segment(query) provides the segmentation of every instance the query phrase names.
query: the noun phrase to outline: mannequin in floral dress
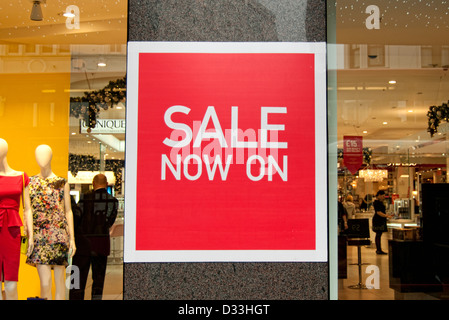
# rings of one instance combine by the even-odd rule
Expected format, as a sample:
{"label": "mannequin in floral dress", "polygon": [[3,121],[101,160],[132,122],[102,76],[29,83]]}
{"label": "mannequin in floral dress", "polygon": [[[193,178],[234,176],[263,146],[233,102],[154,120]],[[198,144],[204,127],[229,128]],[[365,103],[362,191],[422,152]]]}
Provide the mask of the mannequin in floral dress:
{"label": "mannequin in floral dress", "polygon": [[[10,168],[7,161],[8,144],[4,139],[0,139],[0,287],[2,281],[4,285],[6,300],[18,300],[17,286],[20,262],[20,241],[21,235],[20,228],[23,224],[19,216],[20,198],[22,195],[23,209],[24,234],[29,238],[28,254],[31,252],[33,244],[32,221],[28,184],[29,179],[26,173],[16,171]],[[0,301],[3,297],[0,293]]]}
{"label": "mannequin in floral dress", "polygon": [[55,300],[63,300],[65,297],[65,268],[68,264],[68,259],[74,255],[76,249],[74,240],[73,217],[71,206],[70,193],[70,188],[66,179],[55,175],[51,170],[52,151],[50,147],[46,145],[41,145],[36,148],[35,153],[37,162],[40,168],[40,174],[30,177],[30,196],[33,215],[34,248],[27,260],[27,264],[36,266],[40,278],[41,298],[52,300],[52,279],[51,270],[54,269],[55,295]]}

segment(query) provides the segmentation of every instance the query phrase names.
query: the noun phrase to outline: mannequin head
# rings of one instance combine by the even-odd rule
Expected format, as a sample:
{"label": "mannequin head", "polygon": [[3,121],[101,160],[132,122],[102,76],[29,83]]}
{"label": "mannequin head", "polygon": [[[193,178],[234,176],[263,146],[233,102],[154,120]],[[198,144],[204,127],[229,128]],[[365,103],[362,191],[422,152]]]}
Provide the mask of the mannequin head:
{"label": "mannequin head", "polygon": [[5,140],[0,138],[0,158],[5,158],[7,154],[8,150],[8,144]]}
{"label": "mannequin head", "polygon": [[36,160],[38,164],[41,168],[49,167],[51,163],[52,157],[52,149],[47,145],[40,145],[36,148],[35,152]]}

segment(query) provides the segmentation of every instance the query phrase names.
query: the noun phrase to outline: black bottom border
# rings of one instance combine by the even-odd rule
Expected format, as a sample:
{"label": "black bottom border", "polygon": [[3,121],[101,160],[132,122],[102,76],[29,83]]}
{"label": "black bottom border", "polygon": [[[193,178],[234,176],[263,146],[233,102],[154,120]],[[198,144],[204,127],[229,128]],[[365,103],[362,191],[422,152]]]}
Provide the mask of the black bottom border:
{"label": "black bottom border", "polygon": [[312,316],[322,318],[354,317],[358,319],[367,319],[374,317],[379,318],[380,314],[387,317],[396,316],[403,318],[407,316],[417,317],[422,312],[435,315],[439,311],[448,313],[449,301],[435,301],[421,300],[417,301],[403,300],[376,301],[364,300],[290,301],[247,301],[239,300],[235,301],[189,300],[115,300],[93,301],[88,300],[82,301],[4,301],[0,302],[5,313],[10,307],[12,311],[17,311],[21,304],[27,304],[27,307],[43,307],[49,303],[54,310],[59,310],[67,315],[73,316],[96,317],[134,318],[142,316],[157,319],[161,318],[166,319],[230,319],[234,318],[245,319],[308,319]]}

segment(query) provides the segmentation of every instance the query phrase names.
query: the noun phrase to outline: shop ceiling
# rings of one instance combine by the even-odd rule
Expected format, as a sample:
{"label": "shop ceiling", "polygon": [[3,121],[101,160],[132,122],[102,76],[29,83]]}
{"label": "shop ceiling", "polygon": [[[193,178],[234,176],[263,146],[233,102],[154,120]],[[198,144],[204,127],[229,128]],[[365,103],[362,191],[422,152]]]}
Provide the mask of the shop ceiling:
{"label": "shop ceiling", "polygon": [[[0,6],[0,44],[8,47],[27,46],[23,49],[31,53],[27,56],[23,55],[23,59],[30,59],[38,55],[44,60],[59,59],[57,51],[62,55],[70,54],[71,60],[65,71],[71,73],[71,96],[82,96],[85,91],[98,90],[103,88],[110,82],[124,77],[126,73],[127,10],[127,0],[45,0],[41,5],[43,21],[31,21],[30,16],[33,2],[29,0],[2,0]],[[123,145],[124,134],[104,135],[92,135],[80,134],[80,128],[79,119],[70,118],[70,152],[100,157],[100,146],[99,141],[103,140],[102,156],[108,159],[124,159]],[[125,119],[125,110],[124,106],[120,106],[101,112],[101,119]],[[73,4],[78,8],[80,21],[79,28],[74,27],[75,19],[62,16]],[[49,53],[41,54],[45,46],[54,47]],[[99,59],[105,60],[108,64],[104,67],[98,66]],[[21,59],[20,52],[14,59]]]}
{"label": "shop ceiling", "polygon": [[[427,111],[430,105],[438,105],[449,99],[449,80],[445,57],[442,53],[445,46],[449,46],[449,4],[444,1],[376,1],[379,11],[379,29],[367,29],[365,22],[370,15],[366,10],[369,4],[364,1],[335,1],[336,37],[340,52],[338,74],[338,139],[340,147],[344,135],[364,135],[364,144],[377,150],[379,160],[387,153],[402,155],[418,152],[436,157],[447,152],[444,134],[431,139],[427,131]],[[0,7],[0,44],[25,44],[74,45],[78,44],[108,47],[126,45],[127,0],[48,0],[42,5],[43,21],[30,21],[31,0],[2,0]],[[123,70],[99,70],[88,57],[98,57],[102,52],[89,51],[95,47],[88,47],[87,52],[78,52],[78,56],[89,61],[84,70],[73,71],[72,86],[83,90],[87,82],[97,90],[107,82],[123,75]],[[69,5],[80,7],[81,29],[67,29],[67,18],[62,15]],[[426,64],[417,66],[416,61],[425,50],[431,56],[426,58]],[[79,148],[86,147],[93,148],[82,140],[77,142]],[[124,55],[116,54],[115,58],[124,59]],[[415,63],[414,67],[406,67],[409,62]],[[390,84],[389,80],[395,80],[397,84]],[[122,60],[115,63],[124,65]]]}
{"label": "shop ceiling", "polygon": [[[374,163],[397,162],[421,162],[446,164],[446,155],[448,151],[446,136],[447,126],[443,125],[432,139],[427,131],[428,122],[427,113],[431,105],[440,105],[449,100],[449,54],[449,6],[448,1],[403,1],[389,0],[369,3],[365,1],[337,1],[335,5],[336,39],[341,54],[337,73],[338,133],[339,147],[342,147],[343,135],[359,135],[364,137],[364,144],[374,150],[373,157]],[[375,12],[367,8],[373,3],[379,12],[378,29],[371,28]],[[396,83],[390,84],[393,79]]]}

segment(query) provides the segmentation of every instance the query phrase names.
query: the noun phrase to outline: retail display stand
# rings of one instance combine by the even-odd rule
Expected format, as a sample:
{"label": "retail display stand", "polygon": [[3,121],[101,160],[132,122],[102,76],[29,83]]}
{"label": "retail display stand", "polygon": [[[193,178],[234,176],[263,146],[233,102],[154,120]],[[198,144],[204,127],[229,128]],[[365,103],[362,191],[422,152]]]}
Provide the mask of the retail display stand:
{"label": "retail display stand", "polygon": [[369,228],[369,219],[348,219],[348,225],[347,238],[348,236],[347,245],[350,246],[357,246],[358,256],[358,262],[350,265],[358,265],[358,270],[359,278],[357,284],[349,286],[349,288],[354,289],[367,289],[366,285],[362,284],[362,264],[363,266],[362,260],[361,247],[371,245],[370,235]]}

